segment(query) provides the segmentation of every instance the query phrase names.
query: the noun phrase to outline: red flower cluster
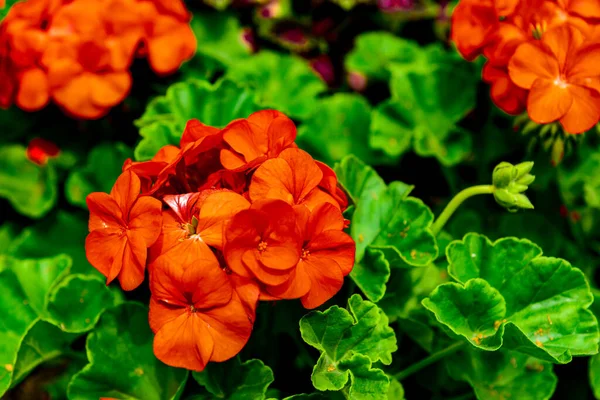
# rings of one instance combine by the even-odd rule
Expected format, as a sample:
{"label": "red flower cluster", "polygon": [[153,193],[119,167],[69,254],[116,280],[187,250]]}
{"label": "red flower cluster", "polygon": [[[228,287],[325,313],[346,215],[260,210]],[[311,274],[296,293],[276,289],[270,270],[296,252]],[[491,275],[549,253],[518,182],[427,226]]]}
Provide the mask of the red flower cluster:
{"label": "red flower cluster", "polygon": [[127,162],[110,194],[92,192],[87,199],[90,215],[86,251],[90,263],[106,276],[109,284],[116,277],[124,290],[132,290],[143,282],[146,264],[149,268],[151,295],[149,323],[155,333],[154,350],[157,357],[169,365],[201,371],[209,361],[224,361],[236,355],[246,343],[252,330],[257,300],[299,299],[306,308],[317,307],[332,297],[339,290],[354,264],[355,242],[342,230],[348,225],[341,212],[349,205],[333,170],[313,158],[294,144],[296,129],[292,121],[278,111],[266,110],[232,122],[222,130],[204,125],[196,120],[189,121],[179,146],[166,146],[149,162]]}
{"label": "red flower cluster", "polygon": [[95,119],[104,115],[127,96],[131,86],[130,66],[134,56],[147,56],[152,69],[159,74],[169,74],[178,69],[181,63],[193,55],[196,47],[196,41],[189,25],[190,15],[180,0],[28,0],[14,5],[0,27],[0,107],[7,108],[14,102],[21,108],[28,111],[38,110],[46,106],[51,99],[71,115],[86,119]]}
{"label": "red flower cluster", "polygon": [[491,84],[491,96],[496,105],[509,114],[518,114],[526,108],[531,119],[539,124],[559,121],[568,133],[582,133],[594,126],[600,118],[600,71],[598,67],[600,47],[600,2],[596,0],[461,0],[453,14],[451,36],[461,54],[470,61],[482,54],[488,59],[483,70],[483,80]]}

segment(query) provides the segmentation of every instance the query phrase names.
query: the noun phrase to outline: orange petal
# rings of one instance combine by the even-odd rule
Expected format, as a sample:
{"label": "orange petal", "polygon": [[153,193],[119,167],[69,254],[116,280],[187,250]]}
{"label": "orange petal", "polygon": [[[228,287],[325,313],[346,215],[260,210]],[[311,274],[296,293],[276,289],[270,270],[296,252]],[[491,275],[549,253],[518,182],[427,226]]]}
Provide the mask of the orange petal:
{"label": "orange petal", "polygon": [[180,147],[183,148],[188,144],[204,138],[205,137],[214,135],[219,133],[221,131],[219,129],[214,127],[208,126],[202,123],[196,119],[190,119],[187,123],[180,142]]}
{"label": "orange petal", "polygon": [[189,25],[174,18],[169,16],[164,15],[156,18],[153,23],[154,36],[148,39],[147,43],[148,51],[148,59],[153,70],[157,73],[163,75],[175,72],[180,66],[185,61],[192,57],[196,50],[196,39]]}
{"label": "orange petal", "polygon": [[149,304],[149,324],[153,332],[155,333],[163,326],[167,323],[177,318],[188,311],[189,307],[182,306],[180,307],[169,304],[159,301],[153,296],[151,296]]}
{"label": "orange petal", "polygon": [[535,81],[539,78],[553,80],[560,75],[559,66],[555,57],[542,49],[542,48],[532,43],[524,43],[518,47],[515,53],[511,59],[508,67],[511,80],[518,86],[525,89],[531,89]]}
{"label": "orange petal", "polygon": [[19,107],[27,111],[36,111],[41,109],[46,106],[49,100],[49,86],[46,73],[40,69],[36,68],[32,68],[22,73],[19,83],[19,87],[16,99],[16,102]]}
{"label": "orange petal", "polygon": [[139,197],[132,207],[129,216],[129,229],[135,231],[135,234],[143,238],[146,247],[150,247],[157,239],[161,232],[162,220],[162,203],[158,200],[149,196]]}
{"label": "orange petal", "polygon": [[202,371],[210,359],[213,353],[214,341],[204,321],[199,316],[187,312],[164,324],[157,332],[153,344],[154,353],[158,359],[170,366],[184,368],[196,371]]}
{"label": "orange petal", "polygon": [[92,102],[98,107],[103,108],[110,108],[118,104],[123,101],[129,92],[132,82],[131,76],[129,72],[115,72],[90,77],[90,86],[89,88]]}
{"label": "orange petal", "polygon": [[341,288],[343,284],[343,275],[339,267],[337,266],[335,261],[329,258],[312,255],[301,263],[305,271],[310,283],[310,290],[301,299],[303,306],[308,309],[316,308],[332,298]]}
{"label": "orange petal", "polygon": [[584,18],[600,18],[600,3],[596,0],[571,0],[569,6],[569,12],[577,14]]}
{"label": "orange petal", "polygon": [[583,34],[578,29],[566,24],[549,30],[542,35],[542,42],[555,56],[561,71],[565,70],[567,59],[572,58],[576,50],[580,47],[584,40]]}
{"label": "orange petal", "polygon": [[[277,286],[268,286],[266,291],[277,299],[296,299],[305,296],[311,288],[311,281],[306,272],[305,266],[301,260],[293,271],[288,280],[284,284]],[[331,264],[327,267],[331,269]]]}
{"label": "orange petal", "polygon": [[533,85],[529,94],[527,108],[530,118],[535,122],[544,124],[552,122],[564,116],[571,106],[573,99],[567,87],[562,87],[549,80],[537,79]]}
{"label": "orange petal", "polygon": [[261,282],[267,285],[280,285],[288,281],[293,271],[293,267],[284,270],[282,269],[272,269],[265,266],[259,261],[258,250],[248,250],[242,254],[242,262],[244,267],[248,270]]}
{"label": "orange petal", "polygon": [[590,129],[597,124],[600,118],[600,94],[593,90],[587,88],[570,85],[569,90],[572,97],[572,104],[568,112],[559,120],[566,132],[573,134],[582,133]]}
{"label": "orange petal", "polygon": [[107,277],[107,284],[111,283],[119,273],[122,267],[123,254],[127,239],[126,236],[119,233],[112,233],[108,234],[101,231],[92,231],[86,238],[85,244],[86,256],[91,265],[95,267],[100,272]]}
{"label": "orange petal", "polygon": [[226,169],[231,170],[236,170],[246,165],[246,163],[242,156],[228,149],[222,149],[220,155],[220,162]]}
{"label": "orange petal", "polygon": [[253,320],[249,319],[246,310],[237,294],[234,294],[230,302],[225,306],[205,311],[200,316],[205,322],[214,342],[214,349],[211,357],[211,361],[221,362],[229,359],[238,354],[247,342],[252,331],[253,325]]}
{"label": "orange petal", "polygon": [[55,102],[65,109],[65,111],[74,116],[79,118],[92,119],[98,119],[107,113],[110,109],[103,107],[99,107],[92,102],[90,96],[91,96],[90,89],[93,86],[91,74],[85,73],[75,77],[63,86],[53,89],[51,93]]}
{"label": "orange petal", "polygon": [[129,213],[131,208],[137,199],[140,193],[141,185],[139,177],[134,173],[130,170],[124,171],[117,179],[111,190],[110,195],[116,202],[123,213],[124,218],[128,219]]}
{"label": "orange petal", "polygon": [[344,218],[340,210],[330,203],[322,203],[312,211],[307,227],[306,238],[311,238],[316,236],[325,231],[332,230],[342,231],[344,228]]}
{"label": "orange petal", "polygon": [[223,191],[211,194],[203,201],[200,209],[198,226],[196,231],[205,243],[218,249],[222,249],[224,241],[224,233],[223,228],[225,222],[239,212],[250,207],[250,203],[242,196],[233,192]]}
{"label": "orange petal", "polygon": [[354,266],[356,245],[353,239],[347,234],[340,230],[330,230],[321,233],[311,239],[306,248],[310,254],[309,259],[314,255],[323,258],[328,258],[337,263],[344,276],[348,275]]}
{"label": "orange petal", "polygon": [[[266,154],[268,147],[268,140],[265,132],[263,133],[259,130],[253,128],[247,120],[236,120],[227,125],[223,130],[223,140],[236,152],[242,155],[246,163],[250,162]],[[237,164],[231,155],[225,152],[225,158],[222,151],[221,160],[225,168],[230,169]],[[227,161],[232,161],[234,165],[227,165]]]}
{"label": "orange petal", "polygon": [[95,192],[89,194],[86,198],[86,203],[90,212],[90,217],[88,225],[89,231],[100,230],[106,230],[105,233],[115,233],[119,232],[123,229],[124,223],[122,217],[122,212],[115,200],[106,193],[99,192]]}
{"label": "orange petal", "polygon": [[122,265],[118,277],[122,289],[126,291],[134,290],[136,288],[144,281],[147,253],[147,248],[143,238],[134,234],[136,233],[128,230],[126,244],[123,252]]}
{"label": "orange petal", "polygon": [[158,257],[182,242],[188,235],[188,231],[181,227],[181,222],[178,217],[177,218],[172,210],[168,210],[163,213],[163,219],[162,228],[156,242],[150,247],[149,258],[149,263],[152,263]]}

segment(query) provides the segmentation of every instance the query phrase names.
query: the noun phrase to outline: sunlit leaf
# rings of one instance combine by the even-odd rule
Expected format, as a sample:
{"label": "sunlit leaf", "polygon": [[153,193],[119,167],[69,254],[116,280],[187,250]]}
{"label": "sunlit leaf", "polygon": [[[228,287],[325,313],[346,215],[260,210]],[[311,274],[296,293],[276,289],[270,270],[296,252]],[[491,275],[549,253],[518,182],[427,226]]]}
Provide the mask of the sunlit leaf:
{"label": "sunlit leaf", "polygon": [[596,354],[598,350],[599,333],[597,320],[588,308],[594,300],[583,272],[561,259],[542,256],[542,250],[530,241],[511,238],[501,239],[493,243],[483,236],[469,233],[462,241],[454,241],[447,249],[450,275],[460,283],[440,284],[422,304],[434,313],[438,321],[442,323],[480,349],[491,351],[501,348],[510,349],[547,361],[558,363],[570,363],[572,356]]}
{"label": "sunlit leaf", "polygon": [[306,61],[295,56],[289,55],[284,55],[268,51],[262,51],[256,55],[244,61],[231,66],[226,76],[237,82],[251,85],[257,91],[260,107],[277,109],[292,118],[305,119],[318,108],[317,96],[326,90],[326,86],[312,70]]}
{"label": "sunlit leaf", "polygon": [[149,400],[176,400],[180,397],[188,375],[186,370],[169,367],[155,358],[152,348],[153,336],[148,324],[148,309],[137,303],[125,303],[107,311],[102,316],[95,330],[88,336],[86,345],[89,363],[84,369],[74,376],[68,388],[68,395],[70,400],[86,400],[104,397]]}
{"label": "sunlit leaf", "polygon": [[[195,14],[192,20],[191,26],[198,42],[197,51],[195,58],[211,58],[226,66],[230,66],[250,56],[251,49],[243,40],[244,29],[240,26],[240,22],[233,14],[226,12],[216,12],[205,11]],[[230,1],[212,0],[215,6],[219,3],[225,5]]]}

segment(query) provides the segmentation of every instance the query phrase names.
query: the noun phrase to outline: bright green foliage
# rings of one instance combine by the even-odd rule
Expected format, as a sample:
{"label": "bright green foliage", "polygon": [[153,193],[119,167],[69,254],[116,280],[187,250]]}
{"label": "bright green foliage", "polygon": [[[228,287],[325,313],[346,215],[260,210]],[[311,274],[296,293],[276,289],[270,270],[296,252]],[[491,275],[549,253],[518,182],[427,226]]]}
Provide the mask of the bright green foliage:
{"label": "bright green foliage", "polygon": [[457,60],[450,53],[441,57],[435,51],[435,58],[427,68],[408,67],[400,65],[391,68],[392,74],[390,85],[392,97],[378,106],[373,117],[371,128],[371,146],[382,150],[392,157],[397,157],[406,151],[412,141],[416,154],[425,157],[435,156],[443,165],[449,166],[457,164],[465,158],[471,147],[471,136],[456,124],[475,106],[476,85],[473,69]]}
{"label": "bright green foliage", "polygon": [[21,344],[18,352],[17,361],[14,368],[13,381],[11,386],[15,386],[38,366],[45,362],[56,358],[70,351],[70,344],[77,338],[76,334],[67,333],[55,326],[47,322],[41,320],[37,320],[31,329],[28,331]]}
{"label": "bright green foliage", "polygon": [[223,10],[226,8],[231,4],[232,0],[205,0],[205,2],[218,10]]}
{"label": "bright green foliage", "polygon": [[334,170],[336,173],[339,181],[347,191],[353,203],[358,203],[362,195],[374,197],[382,193],[386,190],[386,184],[372,167],[368,166],[362,161],[354,156],[349,155],[334,166]]}
{"label": "bright green foliage", "polygon": [[[204,11],[194,15],[191,25],[198,43],[197,49],[196,58],[210,58],[215,60],[225,66],[233,65],[249,57],[250,53],[250,48],[242,41],[243,29],[240,25],[239,20],[232,15],[226,12],[208,12]],[[212,0],[216,9],[221,5],[226,5],[230,0]]]}
{"label": "bright green foliage", "polygon": [[166,366],[155,357],[152,350],[153,335],[148,324],[148,311],[144,306],[134,303],[125,303],[105,312],[100,320],[96,329],[88,336],[86,346],[89,363],[82,371],[75,375],[69,385],[68,394],[70,400],[86,400],[104,397],[113,397],[122,399],[159,400],[179,399],[187,378],[187,371]]}
{"label": "bright green foliage", "polygon": [[6,17],[11,7],[20,1],[22,0],[6,0],[5,3],[4,8],[0,7],[0,22]]}
{"label": "bright green foliage", "polygon": [[102,312],[113,303],[113,295],[102,279],[95,277],[74,274],[67,277],[55,286],[49,296],[48,303],[48,313],[51,321],[65,331],[70,332],[84,332],[92,329],[99,319]]}
{"label": "bright green foliage", "polygon": [[62,210],[44,218],[44,220],[30,227],[25,228],[11,244],[9,254],[17,258],[41,258],[55,256],[59,248],[61,253],[69,255],[73,261],[73,265],[71,269],[72,273],[99,274],[88,262],[85,253],[85,238],[88,232],[87,219],[83,214],[68,213]]}
{"label": "bright green foliage", "polygon": [[[318,101],[318,106],[312,114],[303,122],[298,131],[298,144],[312,153],[317,159],[330,164],[340,160],[351,153],[365,162],[381,162],[381,154],[375,153],[369,149],[368,138],[368,133],[371,120],[371,108],[364,98],[358,95],[341,93]],[[322,140],[326,134],[327,140]]]}
{"label": "bright green foliage", "polygon": [[349,300],[347,310],[334,306],[323,312],[311,312],[300,320],[300,328],[302,337],[307,343],[321,351],[321,355],[313,370],[312,378],[313,384],[318,390],[341,390],[346,386],[351,374],[352,378],[349,391],[351,398],[364,399],[385,399],[385,394],[388,390],[389,380],[383,371],[372,367],[372,363],[379,361],[385,364],[390,364],[392,360],[391,355],[397,348],[395,334],[388,324],[388,318],[375,304],[364,300],[358,295],[353,295]]}
{"label": "bright green foliage", "polygon": [[350,275],[357,285],[369,300],[376,302],[382,299],[386,291],[386,285],[390,276],[390,266],[383,252],[379,250],[368,248],[361,262],[356,263]]}
{"label": "bright green foliage", "polygon": [[595,399],[600,399],[600,355],[596,354],[590,358],[589,365],[589,378],[590,382],[594,395]]}
{"label": "bright green foliage", "polygon": [[429,298],[423,301],[423,305],[434,313],[438,320],[479,348],[486,350],[496,350],[502,346],[544,360],[557,363],[567,363],[576,355],[595,354],[598,350],[598,326],[595,316],[587,309],[594,300],[583,273],[564,260],[542,256],[541,249],[529,241],[512,238],[501,239],[493,243],[483,236],[469,233],[462,241],[455,241],[447,247],[450,275],[460,282],[443,284],[434,290]]}
{"label": "bright green foliage", "polygon": [[337,4],[341,7],[346,10],[349,10],[359,4],[365,4],[370,2],[370,0],[330,0],[333,2]]}
{"label": "bright green foliage", "polygon": [[139,128],[142,139],[135,149],[135,157],[137,161],[147,160],[153,157],[160,148],[166,145],[178,145],[188,120],[197,119],[209,126],[223,127],[234,119],[247,117],[259,109],[255,102],[255,95],[253,91],[226,79],[213,84],[205,81],[191,80],[174,84],[167,89],[166,95],[155,98],[148,105],[142,117],[135,122]]}
{"label": "bright green foliage", "polygon": [[450,374],[454,379],[467,381],[473,388],[478,400],[504,400],[508,399],[531,400],[548,400],[552,396],[558,380],[552,371],[552,364],[528,356],[514,351],[498,351],[493,353],[477,350],[469,346],[463,350],[447,359],[447,363]]}
{"label": "bright green foliage", "polygon": [[88,194],[94,192],[110,192],[113,185],[122,170],[123,162],[128,158],[132,158],[132,153],[130,149],[122,143],[117,142],[115,143],[104,143],[93,148],[89,154],[86,165],[80,168],[74,169],[69,176],[65,184],[65,193],[68,200],[72,204],[87,208],[85,200]]}
{"label": "bright green foliage", "polygon": [[23,340],[28,332],[37,320],[37,314],[31,305],[16,276],[11,269],[6,269],[0,272],[0,311],[3,317],[0,320],[0,396],[2,396],[10,386],[17,361],[17,354]]}
{"label": "bright green foliage", "polygon": [[412,63],[419,57],[421,50],[415,42],[400,38],[387,32],[368,32],[358,36],[355,41],[355,47],[348,55],[345,60],[345,65],[347,70],[353,72],[359,72],[370,78],[381,80],[388,80],[390,77],[390,66],[396,63],[401,64]]}
{"label": "bright green foliage", "polygon": [[57,177],[56,172],[52,164],[40,166],[27,159],[25,146],[16,144],[0,146],[0,196],[9,200],[14,208],[20,213],[32,218],[41,218],[54,206],[57,200]]}
{"label": "bright green foliage", "polygon": [[284,113],[291,118],[305,118],[318,108],[317,96],[326,90],[326,86],[311,69],[305,60],[292,55],[284,55],[267,51],[263,51],[244,62],[237,63],[231,66],[226,76],[234,81],[251,85],[257,91],[260,107],[265,108],[274,108]]}
{"label": "bright green foliage", "polygon": [[237,400],[256,400],[265,399],[268,386],[274,381],[273,371],[260,360],[254,359],[241,363],[239,357],[238,357],[223,363],[214,363],[208,364],[205,370],[201,372],[193,372],[194,379],[215,397],[220,399]]}

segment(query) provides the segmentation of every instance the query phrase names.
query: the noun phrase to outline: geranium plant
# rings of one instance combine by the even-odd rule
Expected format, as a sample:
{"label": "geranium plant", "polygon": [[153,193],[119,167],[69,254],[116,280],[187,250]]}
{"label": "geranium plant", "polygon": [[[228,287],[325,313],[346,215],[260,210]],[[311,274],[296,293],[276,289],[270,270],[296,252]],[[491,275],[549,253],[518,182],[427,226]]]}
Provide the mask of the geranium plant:
{"label": "geranium plant", "polygon": [[0,304],[0,397],[8,399],[128,400],[475,399],[479,400],[600,398],[600,334],[597,317],[600,198],[600,133],[599,4],[596,0],[323,1],[261,0],[0,0]]}

